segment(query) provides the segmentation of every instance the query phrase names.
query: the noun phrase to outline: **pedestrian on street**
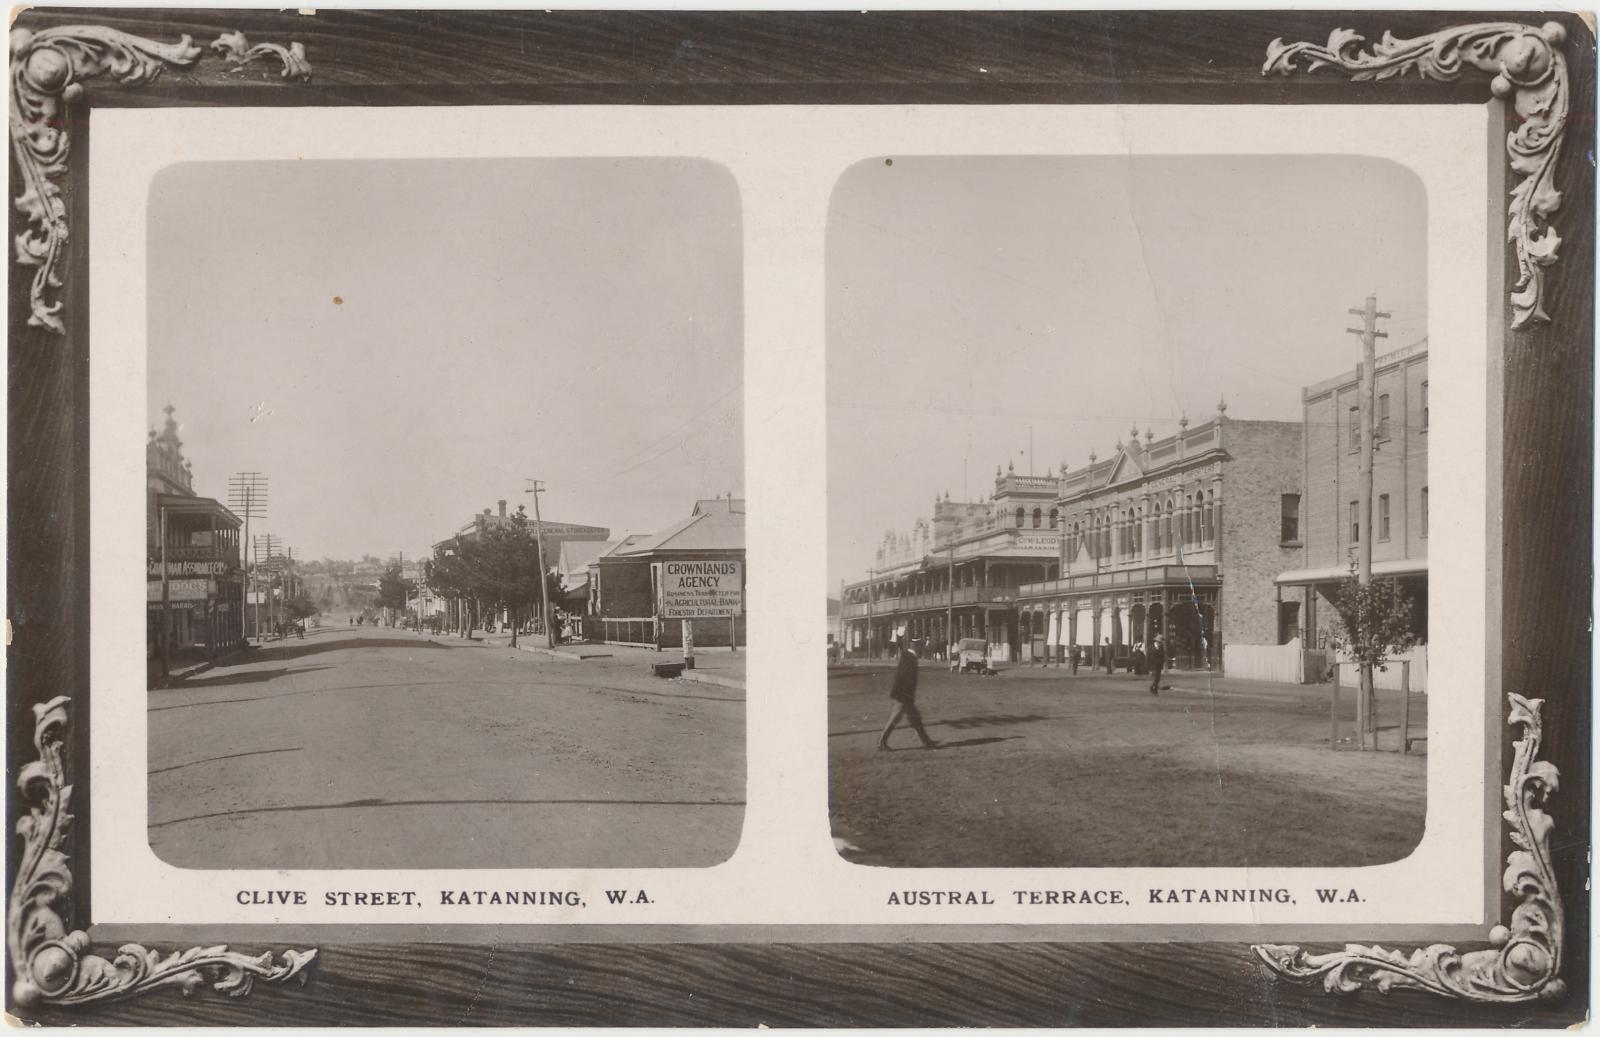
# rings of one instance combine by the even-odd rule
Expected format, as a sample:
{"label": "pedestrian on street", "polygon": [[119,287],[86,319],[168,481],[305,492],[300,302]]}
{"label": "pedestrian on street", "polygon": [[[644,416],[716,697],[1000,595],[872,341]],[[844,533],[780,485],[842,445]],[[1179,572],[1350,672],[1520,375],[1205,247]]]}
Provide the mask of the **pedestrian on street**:
{"label": "pedestrian on street", "polygon": [[1113,672],[1113,648],[1109,637],[1105,637],[1103,646],[1105,672],[1110,676]]}
{"label": "pedestrian on street", "polygon": [[1072,676],[1077,674],[1080,662],[1080,647],[1074,644],[1068,648]]}
{"label": "pedestrian on street", "polygon": [[915,703],[919,672],[918,655],[924,648],[923,641],[913,639],[901,654],[897,666],[890,694],[893,705],[887,722],[877,743],[877,750],[888,751],[888,738],[903,717],[919,737],[923,748],[934,748],[941,744],[928,736]]}
{"label": "pedestrian on street", "polygon": [[1161,677],[1165,662],[1164,645],[1161,639],[1157,637],[1152,642],[1147,658],[1147,664],[1152,677],[1149,692],[1153,696],[1158,695]]}

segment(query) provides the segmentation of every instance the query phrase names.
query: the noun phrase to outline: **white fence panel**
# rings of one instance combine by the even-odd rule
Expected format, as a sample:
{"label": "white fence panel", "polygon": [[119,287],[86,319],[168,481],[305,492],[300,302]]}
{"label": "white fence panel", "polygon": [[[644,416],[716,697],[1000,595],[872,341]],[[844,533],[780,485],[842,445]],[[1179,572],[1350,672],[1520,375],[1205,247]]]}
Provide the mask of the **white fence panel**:
{"label": "white fence panel", "polygon": [[1301,641],[1297,638],[1284,645],[1224,644],[1224,672],[1227,677],[1298,684],[1302,682]]}

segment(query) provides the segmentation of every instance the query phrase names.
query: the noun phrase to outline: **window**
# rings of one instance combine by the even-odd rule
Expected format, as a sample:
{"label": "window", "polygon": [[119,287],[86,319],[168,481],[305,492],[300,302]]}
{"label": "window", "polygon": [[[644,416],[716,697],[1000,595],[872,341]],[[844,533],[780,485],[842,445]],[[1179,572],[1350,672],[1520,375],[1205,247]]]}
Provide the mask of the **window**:
{"label": "window", "polygon": [[1059,513],[1058,509],[1052,508],[1049,513],[1049,529],[1055,529],[1058,527]]}
{"label": "window", "polygon": [[1204,540],[1209,543],[1215,540],[1214,494],[1209,490],[1206,495],[1203,514],[1203,532]]}
{"label": "window", "polygon": [[1375,435],[1376,440],[1384,440],[1389,438],[1390,394],[1382,394],[1378,397],[1377,416]]}
{"label": "window", "polygon": [[1349,410],[1349,451],[1354,452],[1360,449],[1360,423],[1359,408],[1352,406]]}
{"label": "window", "polygon": [[1359,501],[1351,500],[1348,505],[1349,517],[1349,539],[1352,544],[1359,543],[1360,539],[1359,510]]}
{"label": "window", "polygon": [[1016,509],[1015,516],[1015,520],[1016,528],[1024,528],[1026,517],[1026,513],[1024,508],[1020,506]]}
{"label": "window", "polygon": [[1421,490],[1420,503],[1420,534],[1423,538],[1428,536],[1429,522],[1429,492],[1428,487],[1424,486]]}
{"label": "window", "polygon": [[1429,426],[1429,384],[1425,379],[1421,384],[1420,419],[1420,428],[1425,431]]}
{"label": "window", "polygon": [[1042,509],[1038,508],[1035,508],[1032,516],[1034,529],[1040,528],[1042,520]]}
{"label": "window", "polygon": [[1281,494],[1281,510],[1280,543],[1298,543],[1300,538],[1299,526],[1300,522],[1300,494]]}
{"label": "window", "polygon": [[1386,494],[1381,494],[1378,499],[1377,536],[1378,541],[1387,541],[1390,537],[1390,496]]}

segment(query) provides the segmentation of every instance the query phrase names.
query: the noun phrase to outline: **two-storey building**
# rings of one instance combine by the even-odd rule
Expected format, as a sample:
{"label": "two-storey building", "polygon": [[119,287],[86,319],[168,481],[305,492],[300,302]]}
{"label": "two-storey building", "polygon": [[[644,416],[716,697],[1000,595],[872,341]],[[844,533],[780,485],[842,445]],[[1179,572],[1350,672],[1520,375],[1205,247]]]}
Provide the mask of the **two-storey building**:
{"label": "two-storey building", "polygon": [[[1277,575],[1282,623],[1310,651],[1325,649],[1338,625],[1332,599],[1339,582],[1353,574],[1361,538],[1371,537],[1374,576],[1394,578],[1414,603],[1415,631],[1425,644],[1410,654],[1412,690],[1426,690],[1429,504],[1428,443],[1429,430],[1428,347],[1426,339],[1376,358],[1374,377],[1374,449],[1371,529],[1363,528],[1358,486],[1361,452],[1359,370],[1350,370],[1306,387],[1302,393],[1304,423],[1302,495],[1284,503],[1284,524],[1293,523],[1303,548],[1299,562]],[[1398,666],[1376,675],[1380,686],[1398,685]]]}
{"label": "two-storey building", "polygon": [[1172,668],[1221,668],[1226,645],[1277,644],[1274,578],[1298,557],[1298,545],[1283,539],[1280,513],[1283,496],[1300,492],[1300,423],[1229,419],[1221,402],[1214,418],[1192,427],[1185,417],[1176,434],[1158,439],[1147,429],[1142,443],[1136,427],[1104,460],[1091,453],[1088,466],[1062,470],[1057,502],[1062,529],[1060,564],[1055,578],[1025,584],[1016,589],[1020,624],[1034,645],[1031,656],[1058,659],[1077,647],[1092,665],[1126,665],[1135,650],[1161,635]]}
{"label": "two-storey building", "polygon": [[208,658],[242,643],[243,575],[240,563],[240,518],[216,500],[198,495],[194,490],[191,463],[184,457],[173,406],[168,404],[163,431],[150,430],[146,447],[147,501],[147,640],[153,657],[203,654]]}
{"label": "two-storey building", "polygon": [[1060,515],[1056,503],[1058,481],[1051,472],[1042,477],[1019,475],[1011,468],[996,471],[994,496],[979,502],[952,501],[947,493],[934,502],[931,519],[919,519],[908,533],[886,533],[867,579],[843,587],[842,609],[846,653],[860,657],[882,657],[904,639],[925,638],[935,652],[961,637],[980,637],[992,642],[992,658],[1006,662],[1027,658],[1032,645],[1019,624],[1016,603],[1019,586],[1054,576],[1059,563]]}

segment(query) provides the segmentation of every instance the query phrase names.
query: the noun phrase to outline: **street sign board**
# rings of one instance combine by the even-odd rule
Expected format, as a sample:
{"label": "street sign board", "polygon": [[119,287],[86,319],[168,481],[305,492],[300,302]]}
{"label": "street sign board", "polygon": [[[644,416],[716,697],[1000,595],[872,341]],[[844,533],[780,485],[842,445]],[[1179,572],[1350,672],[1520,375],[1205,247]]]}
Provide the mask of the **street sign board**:
{"label": "street sign board", "polygon": [[[215,594],[215,582],[207,579],[169,579],[167,583],[168,591],[167,601],[204,601]],[[162,585],[159,580],[147,581],[147,602],[156,603],[162,601]]]}
{"label": "street sign board", "polygon": [[660,563],[661,619],[688,619],[726,617],[741,614],[743,610],[743,562],[736,560],[716,560],[712,561],[664,561]]}
{"label": "street sign board", "polygon": [[[166,571],[168,576],[219,576],[228,572],[228,563],[220,560],[209,561],[173,560],[166,561]],[[162,573],[162,563],[158,558],[147,562],[147,576],[158,579]]]}

